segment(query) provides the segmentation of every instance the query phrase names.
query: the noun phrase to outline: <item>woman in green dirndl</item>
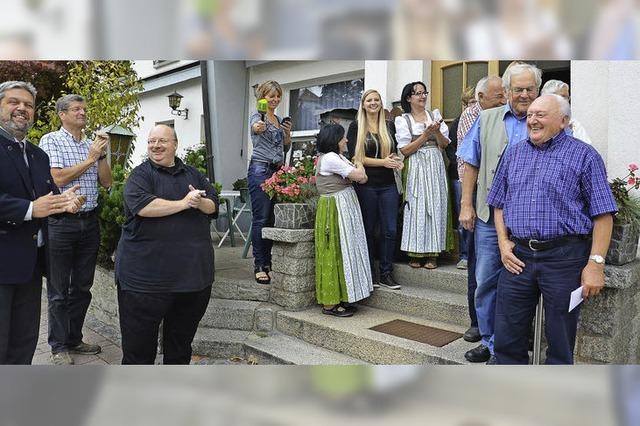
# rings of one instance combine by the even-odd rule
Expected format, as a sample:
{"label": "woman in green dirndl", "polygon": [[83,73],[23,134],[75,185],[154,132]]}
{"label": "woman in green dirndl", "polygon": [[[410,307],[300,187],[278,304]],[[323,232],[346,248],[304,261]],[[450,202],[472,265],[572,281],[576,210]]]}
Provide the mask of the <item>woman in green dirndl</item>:
{"label": "woman in green dirndl", "polygon": [[346,152],[347,140],[344,136],[345,132],[342,126],[332,123],[321,130],[317,139],[317,148],[319,155],[316,174],[316,185],[320,196],[317,209],[315,227],[316,293],[317,302],[323,306],[322,310],[324,314],[342,317],[352,316],[356,309],[349,304],[368,298],[373,288],[366,238],[359,203],[351,182],[366,183],[367,177],[362,164],[353,164],[340,153]]}

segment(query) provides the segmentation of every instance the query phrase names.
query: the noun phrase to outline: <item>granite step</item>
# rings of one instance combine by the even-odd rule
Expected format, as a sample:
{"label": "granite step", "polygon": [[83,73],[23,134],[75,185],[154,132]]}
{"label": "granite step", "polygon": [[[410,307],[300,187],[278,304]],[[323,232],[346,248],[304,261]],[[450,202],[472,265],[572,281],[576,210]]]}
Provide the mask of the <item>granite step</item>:
{"label": "granite step", "polygon": [[237,357],[244,358],[245,354],[244,342],[251,332],[242,330],[230,330],[199,327],[197,331],[192,344],[193,354],[213,358],[220,359]]}
{"label": "granite step", "polygon": [[250,334],[245,342],[245,353],[248,358],[253,358],[260,364],[313,365],[349,365],[366,364],[364,361],[336,352],[316,346],[298,339],[279,333],[266,336],[262,336],[255,334]]}
{"label": "granite step", "polygon": [[358,312],[352,318],[339,318],[322,314],[319,307],[297,312],[278,311],[276,318],[276,329],[280,332],[330,350],[374,364],[466,364],[463,354],[478,344],[469,343],[460,338],[441,348],[370,330],[370,327],[398,319],[457,332],[462,334],[466,328],[461,326],[441,323],[421,318],[374,308],[367,306],[360,306]]}
{"label": "granite step", "polygon": [[442,264],[436,269],[432,270],[428,270],[424,268],[413,268],[405,263],[394,263],[393,277],[402,285],[419,285],[460,294],[467,295],[467,271],[457,269],[454,264]]}
{"label": "granite step", "polygon": [[[241,277],[235,276],[228,271],[224,271],[216,274],[216,278],[212,288],[212,297],[223,299],[258,301],[268,302],[270,297],[270,286],[256,283],[254,279],[248,278],[245,276]],[[252,277],[252,272],[248,271],[248,277]]]}
{"label": "granite step", "polygon": [[245,330],[271,331],[273,328],[275,312],[281,308],[275,305],[264,302],[239,300],[223,299],[212,297],[205,313],[199,325],[205,328],[216,328],[238,330]]}
{"label": "granite step", "polygon": [[389,311],[418,317],[439,322],[462,326],[468,326],[469,322],[467,298],[466,294],[454,293],[436,288],[424,283],[417,284],[404,281],[400,290],[393,290],[382,287],[374,290],[370,297],[361,302],[368,306]]}

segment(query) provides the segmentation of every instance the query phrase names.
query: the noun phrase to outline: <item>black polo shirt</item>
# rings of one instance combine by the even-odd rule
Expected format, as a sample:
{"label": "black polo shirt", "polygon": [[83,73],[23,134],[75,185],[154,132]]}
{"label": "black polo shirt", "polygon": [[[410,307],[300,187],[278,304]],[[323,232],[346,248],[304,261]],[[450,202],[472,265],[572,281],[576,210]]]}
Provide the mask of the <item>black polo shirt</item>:
{"label": "black polo shirt", "polygon": [[[133,169],[124,187],[124,204],[125,220],[116,255],[116,279],[121,289],[142,292],[193,292],[201,290],[212,284],[214,279],[214,255],[210,232],[210,220],[217,216],[218,199],[214,188],[200,172],[176,158],[174,167],[168,168],[156,164],[148,160]],[[152,201],[157,198],[173,201],[183,199],[189,191],[189,185],[206,191],[206,196],[216,203],[216,213],[208,216],[197,209],[191,208],[169,216],[153,218],[138,216],[139,212]]]}

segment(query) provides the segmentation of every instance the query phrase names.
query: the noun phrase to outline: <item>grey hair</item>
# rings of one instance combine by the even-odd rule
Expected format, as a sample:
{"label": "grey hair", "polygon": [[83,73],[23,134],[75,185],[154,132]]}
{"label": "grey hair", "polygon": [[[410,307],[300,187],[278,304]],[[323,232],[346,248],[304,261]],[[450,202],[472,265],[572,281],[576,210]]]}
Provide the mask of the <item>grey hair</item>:
{"label": "grey hair", "polygon": [[14,89],[22,89],[27,91],[31,93],[35,102],[37,91],[35,87],[31,83],[22,81],[6,81],[0,84],[0,100],[2,100],[5,96],[6,91]]}
{"label": "grey hair", "polygon": [[542,71],[535,66],[527,63],[518,63],[509,67],[508,67],[502,77],[502,81],[503,87],[505,91],[509,91],[511,87],[511,82],[512,76],[516,75],[520,75],[526,72],[533,74],[536,83],[536,87],[539,91],[541,85],[542,75]]}
{"label": "grey hair", "polygon": [[571,107],[569,102],[563,97],[559,95],[555,94],[545,94],[547,95],[542,95],[545,96],[552,97],[557,100],[559,110],[563,115],[567,117],[570,122],[571,118]]}
{"label": "grey hair", "polygon": [[485,93],[487,89],[487,85],[489,78],[489,76],[488,76],[481,78],[477,83],[475,88],[475,92],[474,94],[476,101],[479,101],[479,93],[481,92]]}
{"label": "grey hair", "polygon": [[499,78],[497,79],[501,78],[497,76],[486,76],[479,80],[476,86],[475,91],[475,98],[479,103],[479,93],[485,93],[488,89],[488,85],[490,80],[494,78]]}
{"label": "grey hair", "polygon": [[59,113],[62,111],[67,111],[69,107],[72,102],[86,102],[84,97],[76,94],[68,94],[59,98],[56,102],[56,112]]}
{"label": "grey hair", "polygon": [[566,83],[562,81],[558,80],[548,80],[544,85],[541,90],[541,95],[552,94],[558,94],[561,89],[565,87],[569,90],[569,85]]}

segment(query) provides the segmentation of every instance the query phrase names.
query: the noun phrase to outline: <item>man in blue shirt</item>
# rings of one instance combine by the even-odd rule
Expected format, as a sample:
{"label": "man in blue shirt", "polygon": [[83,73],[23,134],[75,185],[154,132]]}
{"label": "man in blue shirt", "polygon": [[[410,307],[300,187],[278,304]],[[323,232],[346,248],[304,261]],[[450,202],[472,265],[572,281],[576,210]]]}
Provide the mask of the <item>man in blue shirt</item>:
{"label": "man in blue shirt", "polygon": [[498,285],[495,324],[495,355],[499,364],[527,364],[529,329],[540,293],[544,295],[545,333],[548,344],[546,364],[572,364],[579,311],[579,306],[568,313],[571,292],[582,286],[582,297],[596,296],[604,286],[604,260],[610,241],[613,221],[612,214],[617,212],[617,206],[608,184],[603,160],[591,146],[569,135],[564,131],[570,120],[570,107],[567,101],[559,95],[544,95],[532,103],[527,114],[529,138],[513,147],[507,152],[495,177],[487,202],[493,207],[502,263],[506,269],[501,272]]}
{"label": "man in blue shirt", "polygon": [[541,71],[533,65],[522,63],[516,63],[508,67],[502,78],[508,101],[507,105],[484,110],[467,134],[457,154],[465,163],[460,219],[464,228],[475,233],[476,273],[477,288],[475,295],[475,304],[482,341],[479,346],[465,353],[465,358],[471,362],[483,362],[494,363],[493,351],[495,306],[498,275],[502,267],[492,209],[486,204],[486,197],[501,158],[507,148],[526,138],[526,113],[532,101],[537,97],[541,82]]}

